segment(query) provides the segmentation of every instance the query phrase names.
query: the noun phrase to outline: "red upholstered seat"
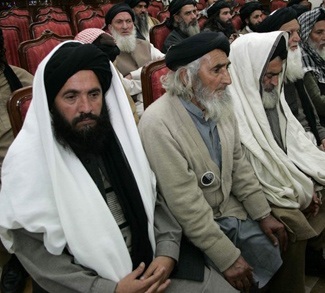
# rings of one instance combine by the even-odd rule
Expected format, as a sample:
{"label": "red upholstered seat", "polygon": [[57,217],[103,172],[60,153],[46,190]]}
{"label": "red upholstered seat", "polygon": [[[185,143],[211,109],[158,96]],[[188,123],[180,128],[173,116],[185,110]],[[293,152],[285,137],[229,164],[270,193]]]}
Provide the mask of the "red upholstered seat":
{"label": "red upholstered seat", "polygon": [[93,11],[91,16],[87,18],[82,19],[78,21],[77,28],[78,32],[88,28],[100,28],[100,29],[104,26],[105,22],[105,17],[101,15],[99,15],[97,11]]}
{"label": "red upholstered seat", "polygon": [[19,30],[21,38],[22,41],[29,40],[30,38],[29,29],[30,21],[30,17],[25,15],[17,15],[13,13],[7,13],[4,15],[0,16],[0,25],[3,26],[17,26]]}
{"label": "red upholstered seat", "polygon": [[64,12],[62,8],[57,6],[42,6],[37,9],[37,14],[47,14],[47,13],[55,11],[56,12],[60,13]]}
{"label": "red upholstered seat", "polygon": [[204,25],[208,18],[203,15],[200,15],[198,19],[198,23],[201,30],[202,29]]}
{"label": "red upholstered seat", "polygon": [[157,15],[157,19],[161,22],[162,22],[168,18],[170,17],[170,13],[168,9],[163,10],[165,11],[160,11]]}
{"label": "red upholstered seat", "polygon": [[151,5],[153,5],[159,7],[161,11],[164,10],[164,6],[162,2],[163,1],[159,1],[153,0],[152,2],[151,0]]}
{"label": "red upholstered seat", "polygon": [[77,34],[78,30],[77,26],[77,22],[75,16],[77,13],[78,12],[86,9],[90,7],[90,6],[85,5],[81,0],[79,3],[75,5],[70,7],[70,12],[72,23],[73,29],[75,34]]}
{"label": "red upholstered seat", "polygon": [[280,8],[286,7],[287,6],[287,2],[282,0],[274,0],[276,1],[271,1],[270,4],[270,11],[272,12]]}
{"label": "red upholstered seat", "polygon": [[17,7],[13,7],[8,10],[6,11],[9,12],[13,13],[17,15],[22,15],[30,17],[30,14],[28,9],[21,8]]}
{"label": "red upholstered seat", "polygon": [[43,14],[38,14],[35,18],[37,22],[43,21],[44,20],[49,16],[54,19],[59,20],[69,21],[69,18],[66,12],[62,12],[50,11],[50,12]]}
{"label": "red upholstered seat", "polygon": [[1,26],[4,38],[4,47],[6,48],[6,52],[5,53],[8,64],[14,65],[19,67],[21,66],[18,53],[18,47],[21,41],[21,38],[18,27],[14,26]]}
{"label": "red upholstered seat", "polygon": [[109,10],[114,4],[110,3],[103,3],[105,4],[101,4],[97,7],[102,10],[104,17],[106,14]]}
{"label": "red upholstered seat", "polygon": [[153,5],[150,4],[148,7],[148,14],[152,17],[157,18],[158,13],[161,11],[162,11],[160,7]]}
{"label": "red upholstered seat", "polygon": [[34,75],[37,68],[39,64],[55,46],[62,42],[66,40],[70,40],[74,38],[72,35],[68,36],[60,36],[50,31],[44,31],[40,37],[36,39],[30,40],[20,43],[18,49],[21,66],[32,74]]}
{"label": "red upholstered seat", "polygon": [[30,25],[30,32],[33,37],[33,38],[37,38],[41,36],[45,30],[49,30],[60,36],[73,35],[72,30],[70,24],[70,22],[65,20],[57,20],[51,17],[52,16],[46,16],[48,17],[44,20],[39,22],[35,22]]}
{"label": "red upholstered seat", "polygon": [[13,92],[10,98],[7,103],[7,109],[14,136],[16,137],[22,126],[28,110],[32,97],[32,86],[28,86],[17,90]]}
{"label": "red upholstered seat", "polygon": [[165,61],[166,60],[162,59],[157,61],[153,61],[143,66],[141,74],[142,91],[144,106],[145,110],[149,105],[160,97],[166,92],[162,85],[160,81],[161,76],[167,74],[170,68],[166,67]]}
{"label": "red upholstered seat", "polygon": [[239,14],[235,14],[237,15],[234,15],[232,19],[232,23],[234,26],[234,27],[237,31],[241,29],[242,23],[242,21]]}
{"label": "red upholstered seat", "polygon": [[171,31],[172,30],[168,28],[166,24],[166,21],[152,27],[150,30],[149,34],[150,36],[150,41],[153,45],[155,47],[160,50],[162,50],[164,42],[166,38],[169,34]]}

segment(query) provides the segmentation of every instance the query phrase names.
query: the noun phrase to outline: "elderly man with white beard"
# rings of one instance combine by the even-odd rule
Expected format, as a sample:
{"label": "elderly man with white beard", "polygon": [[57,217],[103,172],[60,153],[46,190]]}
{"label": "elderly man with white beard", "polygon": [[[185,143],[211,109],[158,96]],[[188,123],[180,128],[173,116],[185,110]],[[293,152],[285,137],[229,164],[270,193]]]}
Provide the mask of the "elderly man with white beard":
{"label": "elderly man with white beard", "polygon": [[[147,41],[136,38],[136,29],[134,25],[135,16],[133,11],[130,6],[124,3],[120,3],[114,5],[107,13],[105,17],[105,26],[103,29],[109,32],[115,40],[120,52],[116,59],[115,64],[117,68],[124,78],[141,81],[141,74],[142,68],[146,63],[163,58],[166,56]],[[143,98],[141,93],[136,96],[132,96],[135,101],[139,117],[143,114]]]}
{"label": "elderly man with white beard", "polygon": [[304,77],[305,85],[317,110],[321,124],[325,127],[325,8],[321,7],[306,12],[299,16],[298,20],[301,27],[301,40],[303,64],[304,70],[306,73]]}
{"label": "elderly man with white beard", "polygon": [[148,11],[149,0],[125,0],[125,3],[129,5],[133,10],[135,15],[135,25],[137,33],[137,38],[139,38],[145,40],[150,41],[149,36],[149,32],[152,27],[160,23],[159,20],[153,17],[149,16]]}
{"label": "elderly man with white beard", "polygon": [[290,108],[297,119],[301,123],[311,140],[323,150],[325,150],[325,129],[321,124],[316,110],[308,92],[304,84],[303,77],[304,77],[301,48],[299,47],[300,38],[299,34],[300,30],[300,26],[297,19],[298,15],[296,10],[290,7],[279,9],[265,19],[257,28],[257,32],[285,31],[289,33],[287,64],[284,83],[284,90],[285,98]]}
{"label": "elderly man with white beard", "polygon": [[[201,263],[196,264],[189,258],[189,268],[195,268],[196,273],[203,271],[205,282],[192,282],[188,292],[232,292],[235,288],[246,292],[253,287],[260,289],[265,288],[281,265],[280,248],[285,250],[287,238],[284,226],[270,214],[270,209],[260,185],[241,147],[236,119],[233,113],[231,99],[224,93],[231,80],[228,71],[229,40],[220,32],[202,32],[171,47],[166,55],[166,65],[172,70],[162,79],[166,93],[146,109],[139,123],[139,131],[151,166],[157,177],[158,188],[171,211],[183,229],[183,239],[187,239],[194,251],[199,251]],[[174,280],[170,288],[176,285]]]}
{"label": "elderly man with white beard", "polygon": [[307,242],[320,256],[319,263],[313,263],[315,267],[322,264],[321,252],[325,245],[324,229],[325,225],[325,208],[322,204],[325,182],[325,153],[318,149],[306,135],[302,126],[293,115],[284,97],[283,84],[288,36],[286,32],[277,31],[268,33],[252,33],[241,36],[232,44],[229,58],[231,62],[230,73],[233,83],[228,87],[229,93],[233,99],[235,113],[238,120],[240,139],[245,151],[246,156],[250,161],[261,184],[272,209],[272,214],[278,219],[285,224],[289,238],[288,248],[286,252],[282,253],[283,265],[277,273],[270,292],[305,292],[305,253]]}

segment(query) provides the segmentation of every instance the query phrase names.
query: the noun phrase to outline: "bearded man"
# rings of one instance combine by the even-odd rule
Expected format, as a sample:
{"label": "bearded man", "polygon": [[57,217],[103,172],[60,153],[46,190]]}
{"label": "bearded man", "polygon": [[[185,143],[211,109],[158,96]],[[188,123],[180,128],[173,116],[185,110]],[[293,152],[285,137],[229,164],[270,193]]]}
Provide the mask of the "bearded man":
{"label": "bearded man", "polygon": [[[136,29],[134,25],[135,16],[133,11],[130,6],[124,3],[120,3],[113,6],[107,13],[105,17],[105,25],[104,30],[108,30],[115,40],[117,45],[120,50],[120,54],[116,58],[115,64],[118,71],[122,74],[124,78],[137,80],[137,81],[141,82],[141,75],[142,67],[149,62],[163,58],[166,56],[153,46],[150,42],[136,38]],[[142,94],[133,95],[136,105],[139,118],[143,112],[143,99]]]}
{"label": "bearded man", "polygon": [[150,41],[149,36],[149,32],[152,27],[160,23],[156,18],[149,16],[148,11],[149,0],[125,0],[125,3],[129,5],[133,10],[135,15],[135,25],[137,33],[137,38],[139,38],[145,40]]}
{"label": "bearded man", "polygon": [[286,62],[288,33],[275,31],[268,33],[252,33],[241,36],[232,44],[229,58],[231,62],[230,72],[233,83],[228,88],[230,94],[233,98],[235,112],[238,120],[240,139],[247,157],[251,163],[260,182],[271,206],[273,215],[285,224],[290,239],[287,251],[282,253],[283,265],[278,272],[272,285],[270,292],[288,291],[293,292],[305,292],[304,276],[305,272],[305,253],[307,241],[316,250],[320,252],[324,247],[325,209],[322,203],[323,190],[325,185],[325,153],[319,150],[310,139],[306,137],[304,129],[294,116],[285,100],[283,89],[283,81]]}
{"label": "bearded man", "polygon": [[254,2],[248,2],[246,3],[241,7],[239,12],[242,23],[242,27],[239,33],[242,34],[250,33],[254,31],[256,31],[256,26],[263,21],[263,6],[260,2],[256,1],[252,1]]}
{"label": "bearded man", "polygon": [[173,0],[170,4],[168,8],[170,13],[170,17],[167,21],[167,26],[172,30],[165,40],[163,47],[162,52],[166,53],[170,46],[174,45],[189,37],[199,33],[200,29],[197,18],[198,18],[198,14],[196,6],[197,2],[194,0]]}
{"label": "bearded man", "polygon": [[208,18],[203,27],[203,31],[214,31],[219,32],[217,31],[223,32],[228,39],[229,39],[230,43],[237,38],[238,35],[232,23],[232,17],[231,6],[227,1],[221,0],[216,2],[211,6],[207,9]]}
{"label": "bearded man", "polygon": [[49,292],[149,292],[163,291],[170,283],[168,277],[178,259],[181,230],[163,202],[156,201],[155,178],[144,153],[134,120],[121,82],[107,55],[94,45],[70,41],[58,45],[40,64],[36,73],[33,86],[33,98],[22,129],[9,150],[3,164],[2,185],[0,200],[0,236],[7,249],[15,253],[26,269],[41,287]]}
{"label": "bearded man", "polygon": [[[232,110],[231,101],[224,91],[231,81],[228,71],[229,41],[223,34],[215,32],[202,32],[171,47],[166,55],[166,65],[172,70],[164,79],[163,83],[166,93],[146,109],[139,123],[139,132],[151,166],[157,176],[158,188],[174,216],[182,227],[184,238],[190,242],[194,251],[199,251],[200,258],[205,261],[194,266],[198,272],[204,271],[204,280],[209,277],[207,284],[196,282],[191,292],[202,292],[204,287],[209,292],[230,292],[235,288],[246,292],[253,287],[261,288],[266,286],[281,264],[279,247],[286,249],[286,234],[283,227],[270,213],[270,209],[256,177],[242,150],[240,142],[237,123]],[[277,232],[280,238],[274,237]]]}
{"label": "bearded man", "polygon": [[288,49],[287,64],[284,82],[284,92],[285,98],[292,112],[305,129],[306,133],[316,145],[317,145],[323,150],[325,150],[325,129],[321,124],[316,110],[303,81],[304,73],[303,69],[301,47],[299,46],[300,38],[300,26],[297,19],[298,15],[296,10],[290,7],[279,9],[265,19],[257,28],[257,32],[285,31],[290,33],[288,41]]}
{"label": "bearded man", "polygon": [[319,7],[306,12],[299,16],[298,21],[301,28],[301,40],[303,64],[304,72],[305,72],[304,79],[305,85],[308,91],[318,113],[322,125],[325,126],[325,8]]}

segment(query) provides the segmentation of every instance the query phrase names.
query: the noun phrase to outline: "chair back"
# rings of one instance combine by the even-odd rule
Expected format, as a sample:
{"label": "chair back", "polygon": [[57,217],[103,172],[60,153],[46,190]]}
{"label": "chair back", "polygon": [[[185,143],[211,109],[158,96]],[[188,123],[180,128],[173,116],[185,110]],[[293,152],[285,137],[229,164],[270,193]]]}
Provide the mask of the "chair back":
{"label": "chair back", "polygon": [[1,28],[3,33],[4,41],[4,46],[6,50],[5,54],[6,56],[7,63],[18,67],[22,67],[21,66],[18,53],[18,47],[21,41],[22,41],[18,27],[14,26],[1,26]]}
{"label": "chair back", "polygon": [[31,34],[33,38],[37,38],[41,36],[45,30],[49,30],[60,36],[64,36],[69,35],[67,36],[73,35],[72,30],[70,24],[70,22],[65,20],[57,20],[48,15],[45,20],[39,22],[35,22],[30,25],[30,34]]}
{"label": "chair back", "polygon": [[98,13],[97,11],[93,11],[91,16],[83,19],[79,20],[77,26],[78,32],[88,28],[99,28],[99,29],[103,28],[103,27],[105,23],[105,17],[99,14]]}
{"label": "chair back", "polygon": [[70,12],[72,24],[74,31],[74,32],[76,35],[78,31],[77,28],[77,22],[75,16],[77,13],[78,12],[86,9],[91,7],[85,4],[81,1],[75,5],[70,7]]}
{"label": "chair back", "polygon": [[107,3],[105,3],[98,5],[98,8],[102,10],[104,17],[110,9],[111,9],[114,4],[109,2]]}
{"label": "chair back", "polygon": [[35,18],[36,22],[44,21],[47,17],[48,16],[49,16],[54,19],[58,20],[69,21],[69,18],[66,12],[62,12],[50,11],[48,13],[42,14],[38,14]]}
{"label": "chair back", "polygon": [[199,0],[196,6],[198,11],[199,11],[203,10],[206,6],[206,1],[204,0]]}
{"label": "chair back", "polygon": [[150,4],[148,7],[148,14],[152,17],[157,18],[158,13],[163,10],[160,9],[160,7],[153,5]]}
{"label": "chair back", "polygon": [[12,93],[7,103],[7,109],[14,136],[15,138],[23,126],[23,125],[32,97],[32,86],[27,86],[17,90]]}
{"label": "chair back", "polygon": [[283,0],[273,0],[275,1],[271,1],[270,4],[270,12],[272,12],[280,8],[286,7],[287,6],[287,2]]}
{"label": "chair back", "polygon": [[162,86],[160,79],[161,76],[167,74],[170,70],[165,63],[165,59],[160,59],[162,60],[158,60],[150,62],[143,67],[141,73],[142,93],[143,97],[144,109],[146,109],[149,105],[160,97],[165,93],[165,89]]}
{"label": "chair back", "polygon": [[171,29],[167,27],[166,23],[166,19],[165,21],[152,27],[149,32],[150,40],[150,41],[153,45],[155,47],[161,51],[163,51],[162,50],[165,40],[171,31]]}
{"label": "chair back", "polygon": [[158,1],[155,0],[151,1],[151,5],[159,7],[161,11],[164,10],[164,3],[163,5],[162,1]]}
{"label": "chair back", "polygon": [[241,29],[242,25],[242,21],[240,16],[241,15],[237,14],[233,16],[231,22],[232,20],[232,23],[234,27],[237,31]]}
{"label": "chair back", "polygon": [[208,18],[206,16],[202,15],[200,15],[198,19],[198,23],[201,30],[202,30],[202,29]]}
{"label": "chair back", "polygon": [[32,74],[34,75],[39,64],[55,46],[64,41],[74,39],[73,35],[67,36],[61,36],[54,33],[52,31],[46,30],[39,38],[26,41],[19,44],[18,50],[21,66]]}
{"label": "chair back", "polygon": [[17,15],[22,15],[30,17],[30,13],[28,9],[22,8],[20,8],[15,6],[6,11],[9,12],[13,13]]}
{"label": "chair back", "polygon": [[17,26],[19,30],[21,36],[21,40],[23,41],[31,39],[30,38],[29,28],[30,22],[30,17],[25,15],[17,15],[13,13],[7,13],[4,15],[0,16],[0,25],[3,26]]}
{"label": "chair back", "polygon": [[56,12],[61,13],[65,11],[60,7],[56,6],[51,6],[51,5],[49,6],[43,6],[38,8],[37,10],[37,14],[46,14],[50,12]]}
{"label": "chair back", "polygon": [[161,22],[162,22],[168,18],[170,17],[170,13],[168,9],[164,9],[166,10],[160,11],[157,15],[157,19]]}

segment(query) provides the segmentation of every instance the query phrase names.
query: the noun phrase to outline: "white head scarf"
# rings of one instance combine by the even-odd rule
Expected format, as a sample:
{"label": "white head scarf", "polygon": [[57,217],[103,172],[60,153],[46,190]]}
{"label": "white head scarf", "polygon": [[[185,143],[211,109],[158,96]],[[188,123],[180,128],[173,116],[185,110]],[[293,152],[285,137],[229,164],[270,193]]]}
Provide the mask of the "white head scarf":
{"label": "white head scarf", "polygon": [[268,63],[282,35],[288,38],[286,32],[272,32],[270,33],[252,33],[242,36],[232,44],[229,57],[231,62],[230,73],[233,82],[228,88],[234,104],[234,108],[239,125],[241,140],[250,161],[269,201],[275,205],[281,207],[297,208],[304,209],[310,204],[313,192],[313,183],[310,177],[320,184],[325,186],[325,153],[321,152],[306,136],[304,129],[295,118],[286,102],[282,88],[283,75],[285,68],[279,78],[279,85],[277,89],[281,98],[276,106],[278,111],[282,138],[287,150],[287,154],[279,147],[274,138],[261,100],[261,84]]}
{"label": "white head scarf", "polygon": [[[40,64],[35,75],[33,87],[33,98],[22,129],[10,148],[4,162],[2,172],[2,188],[0,196],[0,236],[6,248],[10,251],[14,242],[9,229],[16,229],[23,228],[30,232],[44,234],[44,245],[49,252],[56,255],[61,254],[66,245],[78,263],[94,270],[102,277],[118,281],[132,271],[132,261],[119,228],[103,198],[94,182],[80,161],[74,153],[63,148],[55,139],[51,125],[51,121],[44,84],[44,70],[47,63],[56,50],[66,42],[55,48]],[[110,111],[110,120],[130,165],[136,180],[148,218],[149,239],[155,251],[155,243],[153,229],[153,218],[155,199],[156,194],[155,189],[156,184],[154,175],[150,168],[142,146],[127,98],[120,80],[113,65],[111,63],[112,83],[104,98]]]}

